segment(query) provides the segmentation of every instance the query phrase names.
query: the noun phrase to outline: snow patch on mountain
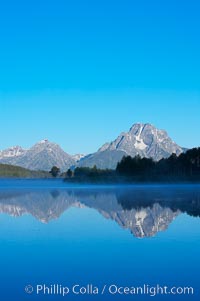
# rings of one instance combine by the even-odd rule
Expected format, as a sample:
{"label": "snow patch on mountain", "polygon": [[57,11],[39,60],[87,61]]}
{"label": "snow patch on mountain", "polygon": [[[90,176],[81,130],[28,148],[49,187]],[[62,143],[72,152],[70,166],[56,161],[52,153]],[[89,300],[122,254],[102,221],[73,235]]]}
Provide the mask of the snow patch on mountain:
{"label": "snow patch on mountain", "polygon": [[12,157],[16,157],[22,155],[27,151],[20,146],[14,146],[7,149],[3,150],[0,151],[0,159]]}
{"label": "snow patch on mountain", "polygon": [[81,161],[80,160],[86,156],[87,155],[81,154],[76,154],[71,156],[73,157],[72,158],[77,162]]}

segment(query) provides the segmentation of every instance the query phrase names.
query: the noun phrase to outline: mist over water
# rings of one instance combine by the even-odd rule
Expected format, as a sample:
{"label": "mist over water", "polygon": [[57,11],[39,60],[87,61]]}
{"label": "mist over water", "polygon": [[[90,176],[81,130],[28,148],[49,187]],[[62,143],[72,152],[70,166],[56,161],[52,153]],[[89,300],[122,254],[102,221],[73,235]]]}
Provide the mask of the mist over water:
{"label": "mist over water", "polygon": [[[26,294],[23,289],[28,283],[34,286],[42,283],[49,284],[72,285],[76,283],[83,285],[92,284],[98,286],[115,283],[125,286],[140,286],[144,284],[154,285],[183,286],[193,286],[197,294],[199,289],[200,265],[199,255],[200,249],[200,185],[148,185],[122,186],[68,185],[58,180],[0,180],[0,198],[1,272],[0,280],[4,288],[2,294],[6,300],[16,299],[29,300],[63,300],[60,295],[51,296],[45,295]],[[103,300],[100,295],[73,295],[65,297],[71,300]],[[190,296],[174,296],[174,300],[198,300],[198,294]],[[133,296],[127,295],[123,299],[149,300],[150,296]],[[105,295],[106,300],[122,300],[121,296],[115,295]],[[169,296],[156,296],[156,300],[171,300]],[[9,282],[13,282],[13,289],[9,290]]]}

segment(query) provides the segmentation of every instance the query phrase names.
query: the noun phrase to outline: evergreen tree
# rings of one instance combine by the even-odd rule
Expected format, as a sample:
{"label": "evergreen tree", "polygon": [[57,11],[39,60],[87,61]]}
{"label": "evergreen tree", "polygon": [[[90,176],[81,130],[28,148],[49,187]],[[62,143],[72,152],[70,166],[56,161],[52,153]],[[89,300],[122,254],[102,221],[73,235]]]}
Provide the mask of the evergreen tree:
{"label": "evergreen tree", "polygon": [[60,172],[60,168],[56,167],[58,166],[53,166],[51,169],[50,173],[53,177],[57,177]]}
{"label": "evergreen tree", "polygon": [[71,178],[72,176],[72,172],[70,168],[69,170],[68,168],[67,173],[68,178]]}

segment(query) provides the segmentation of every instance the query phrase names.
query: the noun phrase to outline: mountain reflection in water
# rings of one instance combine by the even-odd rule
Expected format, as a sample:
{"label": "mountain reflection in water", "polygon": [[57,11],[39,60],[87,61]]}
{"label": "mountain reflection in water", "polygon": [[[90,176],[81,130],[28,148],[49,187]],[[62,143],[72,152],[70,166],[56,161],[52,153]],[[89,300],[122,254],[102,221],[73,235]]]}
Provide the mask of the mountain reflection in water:
{"label": "mountain reflection in water", "polygon": [[19,217],[25,214],[30,214],[43,223],[48,223],[52,220],[60,217],[61,214],[72,207],[82,208],[87,207],[97,210],[104,218],[114,220],[121,228],[129,229],[132,234],[139,238],[155,236],[159,231],[165,231],[172,221],[179,215],[183,213],[196,217],[200,217],[200,186],[183,186],[168,186],[156,187],[146,186],[107,188],[99,188],[89,187],[79,188],[53,189],[49,188],[44,190],[38,189],[0,189],[0,213],[5,213],[15,217]]}

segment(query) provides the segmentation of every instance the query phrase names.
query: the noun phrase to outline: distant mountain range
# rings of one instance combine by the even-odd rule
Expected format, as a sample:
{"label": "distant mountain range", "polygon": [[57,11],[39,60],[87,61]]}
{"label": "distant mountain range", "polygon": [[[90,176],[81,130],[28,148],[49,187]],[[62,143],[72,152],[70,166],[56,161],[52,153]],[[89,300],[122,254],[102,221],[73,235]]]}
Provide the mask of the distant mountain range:
{"label": "distant mountain range", "polygon": [[42,170],[49,171],[54,165],[58,166],[62,170],[66,170],[71,166],[76,164],[76,160],[72,156],[68,154],[63,150],[62,150],[60,146],[47,140],[42,140],[34,145],[34,146],[27,150],[23,149],[18,146],[10,148],[6,150],[0,152],[0,163],[15,165],[23,167],[32,170]]}
{"label": "distant mountain range", "polygon": [[128,132],[122,133],[113,141],[105,144],[96,152],[85,156],[80,154],[75,155],[71,155],[62,150],[60,146],[47,140],[42,140],[29,149],[24,149],[20,146],[15,146],[5,150],[0,151],[0,163],[15,165],[34,170],[42,170],[49,171],[52,167],[54,165],[58,166],[62,171],[64,171],[73,166],[86,167],[92,167],[95,165],[99,168],[104,168],[115,169],[118,162],[125,156],[129,155],[133,157],[139,155],[142,157],[152,158],[156,161],[168,157],[173,153],[180,155],[185,149],[176,144],[168,135],[166,131],[157,129],[157,128],[150,124],[137,123],[132,126]]}

